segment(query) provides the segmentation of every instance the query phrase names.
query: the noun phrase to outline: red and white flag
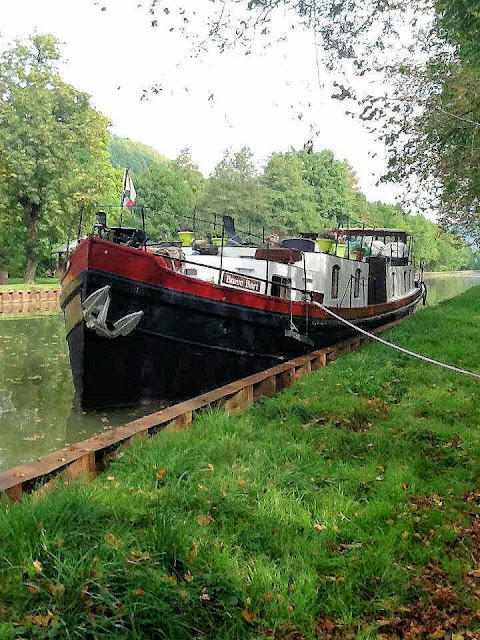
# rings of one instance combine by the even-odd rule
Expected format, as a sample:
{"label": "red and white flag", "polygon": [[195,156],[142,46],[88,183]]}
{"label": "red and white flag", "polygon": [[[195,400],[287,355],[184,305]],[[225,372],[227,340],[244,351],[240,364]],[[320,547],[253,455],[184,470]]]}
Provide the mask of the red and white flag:
{"label": "red and white flag", "polygon": [[123,185],[122,206],[127,207],[130,211],[135,205],[136,197],[136,193],[132,178],[131,178],[128,167],[126,168],[124,174]]}

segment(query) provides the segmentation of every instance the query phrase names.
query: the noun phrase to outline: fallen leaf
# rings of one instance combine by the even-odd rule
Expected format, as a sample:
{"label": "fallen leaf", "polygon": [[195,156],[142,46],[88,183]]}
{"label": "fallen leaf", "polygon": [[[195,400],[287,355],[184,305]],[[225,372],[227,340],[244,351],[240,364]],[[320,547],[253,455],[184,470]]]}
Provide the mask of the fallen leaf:
{"label": "fallen leaf", "polygon": [[53,614],[49,611],[47,615],[34,615],[29,617],[30,622],[34,625],[44,627],[44,628],[48,626],[53,617]]}
{"label": "fallen leaf", "polygon": [[197,516],[197,522],[200,526],[205,527],[209,526],[209,525],[213,520],[213,518],[209,515],[202,515],[204,514]]}
{"label": "fallen leaf", "polygon": [[317,531],[322,531],[326,530],[327,527],[324,525],[319,524],[315,524],[314,527]]}
{"label": "fallen leaf", "polygon": [[267,602],[272,602],[274,598],[274,597],[270,592],[266,592],[268,593],[263,594],[263,599]]}
{"label": "fallen leaf", "polygon": [[40,589],[38,586],[34,585],[28,585],[27,588],[30,593],[34,595],[40,593]]}
{"label": "fallen leaf", "polygon": [[145,593],[144,589],[138,588],[133,590],[133,594],[138,595],[144,595]]}
{"label": "fallen leaf", "polygon": [[249,610],[248,609],[244,609],[241,613],[245,621],[251,624],[255,623],[257,618],[255,614]]}
{"label": "fallen leaf", "polygon": [[163,480],[161,479],[165,478],[168,473],[168,470],[166,469],[162,469],[162,470],[157,472],[156,475],[156,476],[158,480]]}
{"label": "fallen leaf", "polygon": [[34,568],[37,573],[41,573],[43,571],[43,567],[41,563],[37,560],[36,559],[33,563],[33,566]]}
{"label": "fallen leaf", "polygon": [[214,467],[213,464],[209,463],[207,466],[207,469],[210,471],[214,471]]}
{"label": "fallen leaf", "polygon": [[126,562],[134,564],[139,562],[142,561],[146,561],[150,560],[150,556],[149,556],[148,552],[144,552],[135,550],[130,551],[130,555],[126,558]]}
{"label": "fallen leaf", "polygon": [[45,434],[41,433],[43,434],[34,434],[33,436],[29,437],[24,437],[23,440],[25,441],[34,442],[36,441],[44,438]]}
{"label": "fallen leaf", "polygon": [[113,547],[117,549],[121,547],[124,543],[118,539],[117,539],[115,535],[111,533],[108,533],[104,538],[105,541],[108,545]]}
{"label": "fallen leaf", "polygon": [[245,481],[241,480],[239,481],[238,482],[238,486],[241,488],[246,489],[247,485]]}
{"label": "fallen leaf", "polygon": [[401,487],[403,490],[407,490],[409,487],[410,486],[406,483],[402,483],[401,486]]}
{"label": "fallen leaf", "polygon": [[63,584],[59,583],[55,585],[51,583],[47,586],[47,590],[48,590],[50,594],[54,596],[63,594],[65,590],[65,588]]}

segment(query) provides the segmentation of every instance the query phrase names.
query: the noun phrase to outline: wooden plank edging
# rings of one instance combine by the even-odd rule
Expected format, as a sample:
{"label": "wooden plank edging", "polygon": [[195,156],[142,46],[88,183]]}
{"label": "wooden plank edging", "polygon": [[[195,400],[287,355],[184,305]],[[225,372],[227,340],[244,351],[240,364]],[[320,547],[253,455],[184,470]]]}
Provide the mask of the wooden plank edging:
{"label": "wooden plank edging", "polygon": [[60,285],[58,289],[38,289],[34,290],[24,289],[20,290],[0,291],[0,314],[17,314],[36,312],[34,311],[47,312],[59,308],[59,303],[61,291]]}
{"label": "wooden plank edging", "polygon": [[[108,461],[108,456],[122,444],[127,446],[132,438],[153,435],[160,429],[177,430],[186,428],[193,420],[196,412],[207,407],[221,408],[228,413],[236,413],[263,397],[271,397],[277,392],[288,387],[309,373],[325,366],[336,358],[339,353],[354,350],[371,341],[365,336],[354,336],[328,348],[321,349],[228,384],[208,392],[158,411],[106,432],[95,435],[88,439],[48,454],[35,461],[21,465],[0,473],[0,496],[7,495],[11,501],[20,501],[24,493],[36,491],[42,496],[53,484],[56,478],[61,477],[67,482],[75,481],[82,475],[95,473],[104,469]],[[377,334],[401,323],[401,319],[373,330],[371,333]]]}

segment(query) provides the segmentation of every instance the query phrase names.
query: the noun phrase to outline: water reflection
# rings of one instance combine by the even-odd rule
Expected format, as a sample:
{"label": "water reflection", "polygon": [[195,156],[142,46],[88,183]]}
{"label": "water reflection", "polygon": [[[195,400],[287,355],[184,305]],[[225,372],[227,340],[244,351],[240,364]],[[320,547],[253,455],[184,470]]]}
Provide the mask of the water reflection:
{"label": "water reflection", "polygon": [[471,287],[480,285],[480,272],[476,271],[461,275],[453,274],[447,275],[425,274],[425,281],[428,289],[427,306],[433,306],[442,301],[453,297],[459,295]]}
{"label": "water reflection", "polygon": [[128,409],[120,409],[84,414],[72,409],[74,395],[65,336],[63,315],[57,314],[48,316],[0,318],[0,469],[6,469],[21,463],[32,460],[52,451],[159,409],[166,404],[159,401]]}
{"label": "water reflection", "polygon": [[[140,405],[134,408],[97,412],[79,413],[72,409],[74,394],[66,345],[63,315],[57,314],[32,317],[0,317],[0,470],[10,468],[23,462],[29,461],[72,443],[85,439],[96,433],[101,432],[162,408],[166,404],[159,401]],[[480,285],[480,271],[469,275],[427,277],[428,305],[434,305],[444,299],[452,297],[475,285]]]}

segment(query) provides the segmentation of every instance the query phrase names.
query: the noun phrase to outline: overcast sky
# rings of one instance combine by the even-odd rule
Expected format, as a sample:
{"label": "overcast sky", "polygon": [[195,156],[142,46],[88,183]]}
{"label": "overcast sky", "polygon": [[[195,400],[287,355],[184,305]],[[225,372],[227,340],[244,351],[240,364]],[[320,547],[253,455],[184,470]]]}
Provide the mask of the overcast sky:
{"label": "overcast sky", "polygon": [[[161,11],[157,29],[150,26],[151,18],[146,11],[137,9],[135,0],[106,0],[108,10],[104,11],[91,0],[16,0],[3,6],[0,46],[4,47],[14,38],[23,38],[34,32],[51,33],[62,41],[66,63],[62,69],[64,79],[91,95],[95,106],[111,119],[113,133],[150,145],[171,159],[184,147],[190,147],[194,159],[206,175],[211,172],[226,147],[250,146],[260,166],[272,151],[286,151],[291,147],[299,149],[314,130],[315,150],[332,149],[338,159],[346,159],[357,173],[360,186],[369,199],[394,203],[396,191],[388,185],[374,186],[384,169],[384,151],[359,123],[344,115],[342,103],[330,99],[331,80],[317,61],[314,38],[310,31],[290,29],[291,20],[281,9],[277,12],[272,28],[276,35],[273,46],[266,49],[258,43],[249,56],[241,49],[220,54],[215,49],[191,59],[192,41],[171,27],[173,23]],[[206,0],[195,0],[198,23],[219,6]],[[158,82],[162,83],[163,91],[147,100],[141,100],[143,89]]]}

